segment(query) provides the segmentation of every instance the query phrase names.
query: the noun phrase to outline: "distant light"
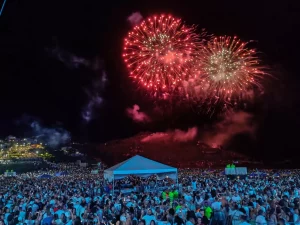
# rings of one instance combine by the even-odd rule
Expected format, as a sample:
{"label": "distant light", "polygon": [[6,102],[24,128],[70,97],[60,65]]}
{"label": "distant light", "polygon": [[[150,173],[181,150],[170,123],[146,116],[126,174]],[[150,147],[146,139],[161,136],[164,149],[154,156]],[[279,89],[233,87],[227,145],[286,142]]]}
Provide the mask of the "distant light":
{"label": "distant light", "polygon": [[36,154],[40,153],[38,152],[40,151],[36,151]]}

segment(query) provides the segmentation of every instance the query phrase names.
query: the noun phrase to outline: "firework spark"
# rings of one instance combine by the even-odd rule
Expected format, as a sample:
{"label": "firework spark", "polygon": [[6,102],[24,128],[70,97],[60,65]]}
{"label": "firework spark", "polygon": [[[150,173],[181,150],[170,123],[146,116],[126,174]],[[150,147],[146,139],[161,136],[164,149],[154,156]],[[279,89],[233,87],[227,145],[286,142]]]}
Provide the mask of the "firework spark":
{"label": "firework spark", "polygon": [[180,89],[182,81],[199,76],[199,71],[195,70],[196,66],[195,66],[198,62],[199,50],[202,46],[201,35],[197,35],[195,32],[195,27],[188,27],[184,25],[180,19],[176,19],[171,16],[162,15],[158,17],[154,16],[147,19],[133,29],[125,39],[124,53],[123,54],[124,60],[130,72],[130,77],[134,78],[138,83],[139,85],[144,87],[155,96],[164,97],[171,94],[171,92],[179,88]]}
{"label": "firework spark", "polygon": [[196,83],[201,83],[200,88],[206,92],[205,96],[224,101],[238,101],[247,97],[252,94],[254,89],[262,89],[261,83],[265,75],[264,68],[260,65],[260,61],[256,52],[254,49],[247,48],[247,42],[242,42],[236,37],[231,37],[224,36],[215,38],[211,41],[209,41],[206,47],[202,49],[201,68],[201,75]]}

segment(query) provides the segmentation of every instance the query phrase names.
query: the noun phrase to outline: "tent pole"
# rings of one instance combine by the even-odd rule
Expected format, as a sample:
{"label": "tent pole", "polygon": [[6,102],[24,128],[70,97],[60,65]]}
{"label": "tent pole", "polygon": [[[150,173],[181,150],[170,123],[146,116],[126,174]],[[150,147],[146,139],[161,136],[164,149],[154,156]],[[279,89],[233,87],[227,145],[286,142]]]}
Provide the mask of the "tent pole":
{"label": "tent pole", "polygon": [[114,195],[115,183],[114,174],[113,176],[113,190],[112,194]]}
{"label": "tent pole", "polygon": [[178,168],[176,171],[176,177],[177,189],[179,189],[178,178]]}
{"label": "tent pole", "polygon": [[154,189],[156,192],[158,189],[158,174],[156,174],[156,181]]}

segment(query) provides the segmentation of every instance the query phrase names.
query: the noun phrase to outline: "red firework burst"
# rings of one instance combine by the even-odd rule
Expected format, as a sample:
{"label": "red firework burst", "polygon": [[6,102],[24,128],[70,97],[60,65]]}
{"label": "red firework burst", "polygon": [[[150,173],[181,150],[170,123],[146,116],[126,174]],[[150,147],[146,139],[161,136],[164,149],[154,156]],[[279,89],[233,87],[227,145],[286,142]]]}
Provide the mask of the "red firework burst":
{"label": "red firework burst", "polygon": [[123,55],[125,63],[126,63],[130,73],[130,77],[134,78],[140,85],[148,89],[149,92],[155,94],[159,93],[164,95],[169,94],[173,91],[181,87],[182,80],[187,80],[191,77],[197,77],[199,74],[196,65],[198,63],[199,51],[202,45],[201,36],[195,33],[195,27],[188,27],[183,24],[181,20],[170,16],[161,15],[157,17],[155,16],[149,18],[144,21],[138,26],[134,27],[133,31],[131,31],[125,39],[125,43]]}

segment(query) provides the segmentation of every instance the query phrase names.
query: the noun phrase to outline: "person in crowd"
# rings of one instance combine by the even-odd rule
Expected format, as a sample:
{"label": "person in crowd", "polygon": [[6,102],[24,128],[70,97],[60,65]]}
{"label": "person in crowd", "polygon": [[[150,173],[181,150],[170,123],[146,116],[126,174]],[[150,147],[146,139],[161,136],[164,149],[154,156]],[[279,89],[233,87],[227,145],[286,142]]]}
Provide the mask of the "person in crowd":
{"label": "person in crowd", "polygon": [[147,213],[146,215],[143,215],[144,214],[144,210],[142,213],[142,218],[144,221],[145,219],[146,225],[150,225],[151,221],[155,221],[156,219],[151,209],[149,209],[148,208]]}
{"label": "person in crowd", "polygon": [[266,219],[264,215],[264,212],[261,208],[258,212],[258,214],[255,221],[256,223],[256,225],[267,225],[267,223]]}
{"label": "person in crowd", "polygon": [[249,225],[251,224],[247,222],[247,217],[248,219],[247,215],[241,215],[240,218],[241,223],[238,225]]}
{"label": "person in crowd", "polygon": [[275,208],[272,208],[269,213],[269,217],[268,224],[271,225],[277,225],[277,221],[276,212]]}
{"label": "person in crowd", "polygon": [[235,203],[233,208],[235,208],[231,211],[231,215],[230,213],[232,220],[232,225],[239,225],[241,222],[240,218],[243,214],[244,216],[244,214],[239,208],[237,204]]}

